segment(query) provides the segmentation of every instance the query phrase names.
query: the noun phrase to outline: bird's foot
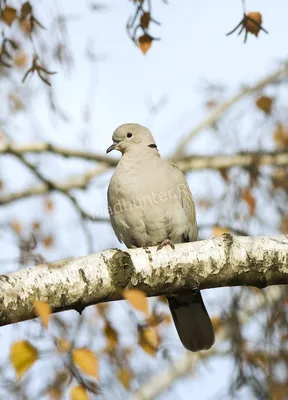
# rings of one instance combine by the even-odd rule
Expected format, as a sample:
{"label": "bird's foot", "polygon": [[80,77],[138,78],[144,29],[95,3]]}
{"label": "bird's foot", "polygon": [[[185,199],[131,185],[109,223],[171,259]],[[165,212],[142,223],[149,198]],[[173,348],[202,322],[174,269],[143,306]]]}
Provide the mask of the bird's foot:
{"label": "bird's foot", "polygon": [[175,246],[171,240],[170,239],[166,239],[157,247],[157,251],[162,249],[163,247],[168,245],[174,250],[175,250]]}

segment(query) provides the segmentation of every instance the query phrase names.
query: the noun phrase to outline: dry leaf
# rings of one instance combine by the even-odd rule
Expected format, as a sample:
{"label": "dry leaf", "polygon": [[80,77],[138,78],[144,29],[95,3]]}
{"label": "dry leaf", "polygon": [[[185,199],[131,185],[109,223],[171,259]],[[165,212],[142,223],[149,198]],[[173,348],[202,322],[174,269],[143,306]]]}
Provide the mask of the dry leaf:
{"label": "dry leaf", "polygon": [[56,345],[59,352],[69,352],[71,350],[72,346],[71,342],[66,339],[60,338],[62,339],[56,339]]}
{"label": "dry leaf", "polygon": [[6,5],[6,7],[2,10],[1,17],[2,21],[6,23],[9,26],[11,26],[14,21],[17,17],[17,10],[14,8]]}
{"label": "dry leaf", "polygon": [[48,324],[51,313],[51,306],[47,303],[36,301],[34,302],[35,312],[38,317],[39,317],[41,322],[46,329],[48,328]]}
{"label": "dry leaf", "polygon": [[42,242],[45,248],[50,248],[52,247],[54,243],[54,239],[53,236],[50,235],[45,237],[42,240]]}
{"label": "dry leaf", "polygon": [[17,52],[15,57],[14,60],[14,64],[18,67],[25,67],[27,65],[27,61],[28,57],[26,53],[24,51],[21,51]]}
{"label": "dry leaf", "polygon": [[22,18],[19,20],[19,24],[21,29],[24,33],[28,35],[29,34],[30,34],[32,30],[32,26],[31,22],[29,18]]}
{"label": "dry leaf", "polygon": [[128,300],[131,305],[138,310],[142,311],[146,314],[148,314],[148,300],[145,293],[141,291],[138,289],[129,289],[131,290],[127,290],[123,291],[123,297],[127,300]]}
{"label": "dry leaf", "polygon": [[22,4],[21,11],[21,17],[25,17],[24,18],[28,16],[28,15],[32,13],[32,7],[30,3],[28,2],[26,2]]}
{"label": "dry leaf", "polygon": [[49,212],[53,211],[54,207],[54,204],[51,198],[46,198],[44,201],[44,209]]}
{"label": "dry leaf", "polygon": [[70,400],[89,400],[86,390],[84,387],[79,385],[80,386],[76,386],[71,390],[70,395]]}
{"label": "dry leaf", "polygon": [[226,227],[222,227],[218,225],[215,225],[212,229],[212,236],[215,237],[223,235],[225,233],[230,233],[231,231],[230,229]]}
{"label": "dry leaf", "polygon": [[261,28],[262,22],[262,15],[258,12],[249,12],[246,16],[250,18],[246,18],[245,24],[247,31],[255,35],[257,37]]}
{"label": "dry leaf", "polygon": [[19,223],[21,222],[19,222],[15,220],[16,221],[11,222],[10,226],[13,231],[18,235],[21,233],[22,229],[22,225]]}
{"label": "dry leaf", "polygon": [[158,347],[160,342],[158,333],[156,329],[157,328],[154,328],[138,326],[138,342],[139,344],[143,349],[145,351],[150,355],[155,357],[157,353]]}
{"label": "dry leaf", "polygon": [[271,112],[272,107],[273,103],[273,99],[269,97],[265,96],[261,96],[256,100],[256,104],[258,108],[265,112],[266,114],[270,114]]}
{"label": "dry leaf", "polygon": [[241,195],[242,199],[246,202],[249,208],[250,215],[253,216],[255,213],[256,203],[255,199],[252,195],[250,190],[247,188],[243,190]]}
{"label": "dry leaf", "polygon": [[213,327],[214,332],[216,333],[219,329],[220,328],[223,326],[223,323],[220,317],[216,316],[211,318],[211,322]]}
{"label": "dry leaf", "polygon": [[144,12],[141,17],[140,19],[140,23],[143,28],[147,28],[149,27],[150,19],[150,12]]}
{"label": "dry leaf", "polygon": [[31,342],[25,341],[20,341],[12,344],[10,350],[10,360],[16,372],[18,379],[21,379],[25,372],[34,364],[38,357],[38,353],[36,348],[29,343]]}
{"label": "dry leaf", "polygon": [[147,34],[142,35],[144,36],[139,37],[138,41],[139,43],[139,47],[143,53],[144,54],[146,54],[150,48],[153,40],[151,36]]}
{"label": "dry leaf", "polygon": [[61,391],[57,388],[52,388],[50,389],[49,389],[48,393],[50,396],[51,400],[59,400],[61,395]]}
{"label": "dry leaf", "polygon": [[118,343],[118,336],[117,332],[112,326],[109,321],[106,321],[106,323],[104,329],[104,333],[107,339],[107,347],[109,351],[113,350],[117,347]]}
{"label": "dry leaf", "polygon": [[74,364],[81,369],[87,374],[96,378],[100,377],[99,376],[98,360],[92,351],[86,348],[81,348],[79,349],[74,349],[72,352],[72,359]]}
{"label": "dry leaf", "polygon": [[127,390],[131,389],[130,388],[130,384],[132,377],[132,373],[130,369],[126,368],[122,368],[118,373],[118,378],[119,380],[125,388]]}
{"label": "dry leaf", "polygon": [[280,232],[284,234],[284,235],[288,235],[288,216],[283,216],[281,219],[280,226],[279,228]]}
{"label": "dry leaf", "polygon": [[283,126],[282,124],[278,124],[276,131],[275,131],[273,136],[276,144],[276,148],[280,150],[288,148],[288,128]]}

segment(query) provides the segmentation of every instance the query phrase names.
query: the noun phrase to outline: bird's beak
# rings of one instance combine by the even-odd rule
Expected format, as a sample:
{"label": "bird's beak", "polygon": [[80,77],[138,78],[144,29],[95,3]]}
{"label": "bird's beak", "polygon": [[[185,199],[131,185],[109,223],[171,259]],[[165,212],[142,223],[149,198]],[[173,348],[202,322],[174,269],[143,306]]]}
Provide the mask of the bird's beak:
{"label": "bird's beak", "polygon": [[118,143],[114,143],[109,147],[107,148],[106,153],[107,154],[114,150],[117,144]]}

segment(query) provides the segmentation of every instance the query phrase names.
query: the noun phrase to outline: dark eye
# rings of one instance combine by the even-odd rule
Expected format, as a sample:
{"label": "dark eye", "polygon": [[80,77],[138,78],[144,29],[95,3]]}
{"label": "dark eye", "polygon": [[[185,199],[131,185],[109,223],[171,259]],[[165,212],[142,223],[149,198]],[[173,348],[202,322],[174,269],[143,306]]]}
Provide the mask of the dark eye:
{"label": "dark eye", "polygon": [[132,133],[130,132],[128,132],[127,135],[128,138],[131,138],[132,137]]}

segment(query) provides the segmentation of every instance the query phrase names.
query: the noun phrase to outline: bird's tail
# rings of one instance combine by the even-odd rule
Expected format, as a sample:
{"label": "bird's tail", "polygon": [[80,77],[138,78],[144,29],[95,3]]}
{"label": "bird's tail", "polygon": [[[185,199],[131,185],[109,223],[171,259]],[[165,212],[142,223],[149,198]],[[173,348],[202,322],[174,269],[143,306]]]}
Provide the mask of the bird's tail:
{"label": "bird's tail", "polygon": [[173,296],[167,297],[168,302],[179,337],[183,345],[186,349],[194,352],[210,348],[214,343],[215,339],[212,324],[202,298],[200,291],[196,293],[189,292]]}

